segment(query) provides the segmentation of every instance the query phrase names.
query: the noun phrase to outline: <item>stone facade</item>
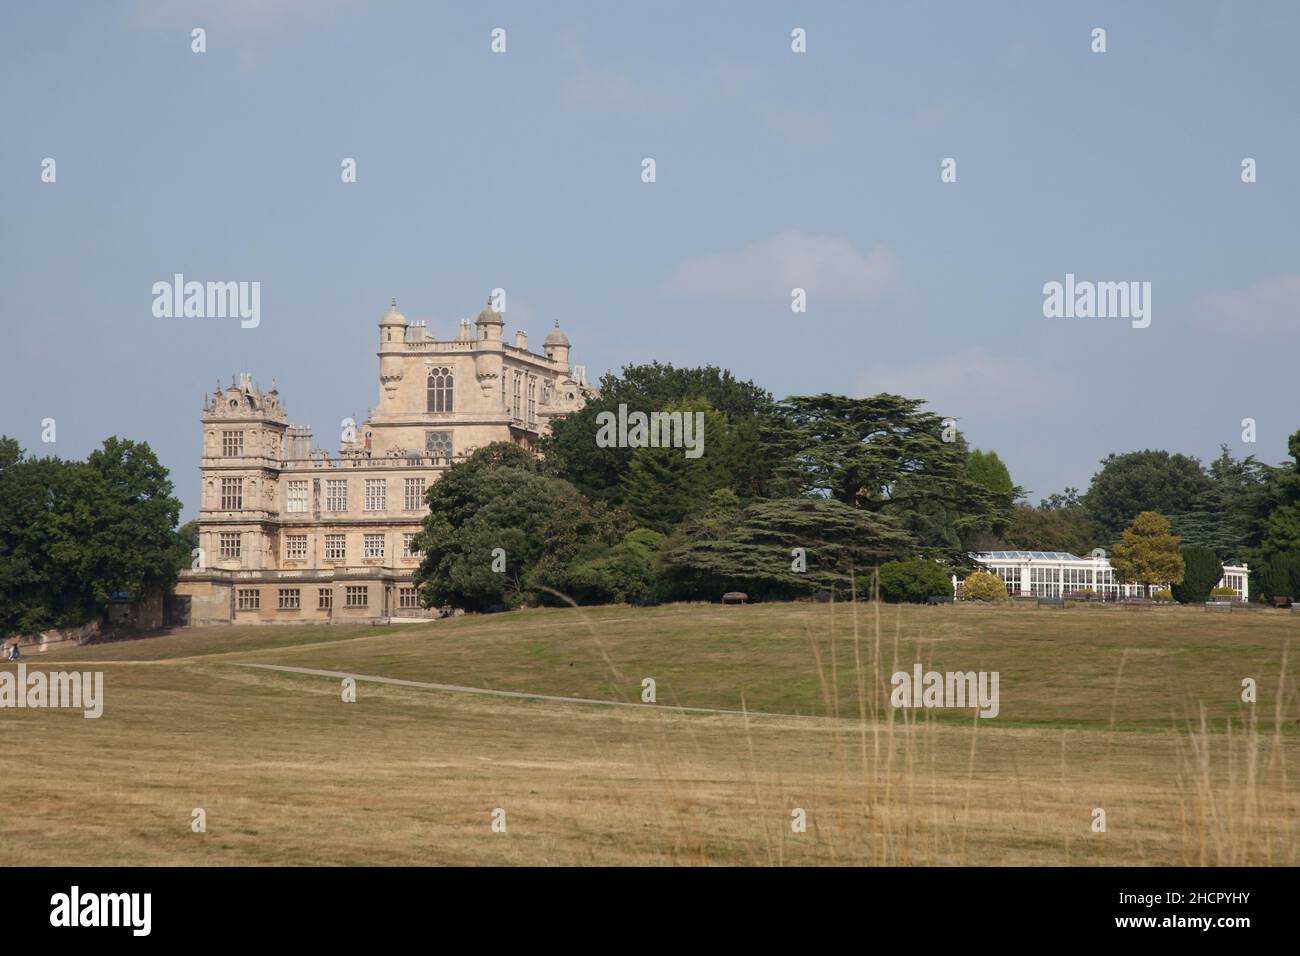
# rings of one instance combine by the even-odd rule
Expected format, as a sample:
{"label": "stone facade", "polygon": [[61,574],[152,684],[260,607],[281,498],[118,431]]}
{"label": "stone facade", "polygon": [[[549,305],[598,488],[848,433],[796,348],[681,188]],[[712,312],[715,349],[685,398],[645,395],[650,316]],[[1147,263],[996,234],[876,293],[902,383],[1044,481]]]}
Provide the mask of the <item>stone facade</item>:
{"label": "stone facade", "polygon": [[424,325],[409,325],[394,303],[379,321],[380,401],[363,423],[345,426],[337,457],[313,447],[310,426],[290,424],[276,387],[262,393],[247,374],[204,399],[199,528],[202,568],[183,573],[176,594],[189,597],[191,624],[361,621],[433,616],[434,610],[421,608],[411,578],[421,559],[408,548],[427,510],[424,491],[451,463],[492,442],[510,441],[532,450],[554,418],[580,408],[590,393],[580,367],[569,368],[570,342],[557,325],[546,338],[542,355],[529,351],[526,332],[517,332],[514,346],[503,342],[503,319],[490,302],[474,321],[462,320],[456,339],[431,339]]}

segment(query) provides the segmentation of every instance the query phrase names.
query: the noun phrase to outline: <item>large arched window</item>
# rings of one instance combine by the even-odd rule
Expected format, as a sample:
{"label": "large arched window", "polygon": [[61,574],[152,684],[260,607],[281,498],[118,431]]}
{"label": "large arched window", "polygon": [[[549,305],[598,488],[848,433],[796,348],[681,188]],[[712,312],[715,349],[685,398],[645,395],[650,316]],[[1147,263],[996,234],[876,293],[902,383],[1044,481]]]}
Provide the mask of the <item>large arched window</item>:
{"label": "large arched window", "polygon": [[427,382],[427,412],[453,412],[453,376],[451,368],[435,368],[430,370]]}

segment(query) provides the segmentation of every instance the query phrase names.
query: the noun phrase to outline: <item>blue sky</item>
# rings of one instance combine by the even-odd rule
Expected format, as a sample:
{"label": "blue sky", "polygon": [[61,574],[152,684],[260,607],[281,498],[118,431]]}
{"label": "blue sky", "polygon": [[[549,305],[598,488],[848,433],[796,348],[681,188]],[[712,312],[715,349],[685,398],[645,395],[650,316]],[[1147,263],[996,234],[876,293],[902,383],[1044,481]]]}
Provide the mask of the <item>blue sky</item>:
{"label": "blue sky", "polygon": [[[1034,499],[1088,481],[1106,452],[1158,447],[1211,458],[1221,444],[1277,462],[1300,418],[1295,372],[1300,341],[1300,128],[1294,51],[1300,32],[1300,5],[1288,3],[890,4],[835,3],[473,4],[306,2],[4,4],[0,19],[0,314],[4,330],[0,428],[34,453],[81,458],[111,433],[148,441],[171,470],[188,519],[196,514],[202,395],[241,370],[278,385],[292,421],[309,422],[332,449],[342,417],[362,418],[377,399],[376,325],[389,300],[445,338],[499,286],[508,291],[507,333],[524,327],[536,342],[558,318],[589,374],[651,359],[726,366],[777,394],[903,392],[957,418],[973,445],[997,450]],[[244,330],[235,319],[155,319],[150,287],[180,271],[189,279],[261,282],[261,325]],[[1088,280],[1152,282],[1152,321],[1044,318],[1042,285],[1069,274]],[[808,313],[791,313],[789,289],[807,288]],[[939,162],[957,159],[957,183],[940,183]],[[191,53],[191,28],[207,29],[207,53]],[[358,182],[340,182],[342,158],[357,159]],[[792,28],[807,30],[807,54],[790,52]],[[1092,28],[1107,29],[1107,53],[1090,52]],[[1257,160],[1258,182],[1241,183],[1242,158]],[[1258,443],[1241,443],[1244,417],[1257,419]],[[57,420],[57,443],[41,443],[41,419]],[[490,53],[493,28],[506,29],[507,53]],[[43,158],[56,159],[57,183],[40,182]],[[656,159],[657,182],[641,182],[642,158]]]}

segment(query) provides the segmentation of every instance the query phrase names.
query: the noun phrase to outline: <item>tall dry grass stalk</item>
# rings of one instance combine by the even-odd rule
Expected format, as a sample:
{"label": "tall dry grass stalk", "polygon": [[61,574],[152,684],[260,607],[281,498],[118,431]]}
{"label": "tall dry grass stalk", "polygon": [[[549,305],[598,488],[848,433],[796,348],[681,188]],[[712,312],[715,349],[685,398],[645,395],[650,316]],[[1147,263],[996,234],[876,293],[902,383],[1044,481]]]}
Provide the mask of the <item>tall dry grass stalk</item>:
{"label": "tall dry grass stalk", "polygon": [[1195,726],[1189,720],[1180,750],[1178,775],[1184,860],[1187,864],[1204,866],[1297,865],[1297,828],[1269,809],[1296,803],[1296,795],[1291,788],[1282,733],[1284,723],[1300,712],[1295,689],[1287,679],[1288,642],[1283,646],[1270,730],[1260,727],[1260,707],[1250,706],[1235,729],[1231,721],[1224,733],[1212,733],[1202,705]]}
{"label": "tall dry grass stalk", "polygon": [[[805,778],[790,779],[779,765],[764,764],[755,737],[772,735],[772,714],[752,715],[743,701],[741,718],[684,718],[665,700],[639,750],[658,782],[657,816],[675,836],[663,850],[664,863],[716,864],[708,820],[701,819],[689,762],[677,745],[684,731],[700,753],[695,720],[709,720],[709,732],[738,734],[734,753],[743,755],[746,804],[730,808],[751,823],[746,862],[765,866],[807,862],[870,866],[967,865],[1029,860],[1049,864],[1141,862],[1161,850],[1159,837],[1142,833],[1142,826],[1177,815],[1181,860],[1192,865],[1297,864],[1296,794],[1290,788],[1282,723],[1295,708],[1295,690],[1287,680],[1287,648],[1283,649],[1270,733],[1253,706],[1240,723],[1216,733],[1200,707],[1196,721],[1172,728],[1177,738],[1169,758],[1178,768],[1153,766],[1151,776],[1177,782],[1141,791],[1142,768],[1132,766],[1132,732],[1115,726],[1129,651],[1120,657],[1109,701],[1097,702],[1110,713],[1105,731],[1059,730],[1029,731],[972,716],[968,727],[934,720],[933,711],[890,706],[890,675],[919,661],[928,669],[972,669],[970,661],[934,661],[939,634],[918,637],[914,656],[902,661],[902,608],[880,602],[878,577],[873,574],[868,600],[859,600],[855,585],[846,610],[832,602],[829,629],[822,634],[805,624],[825,715],[777,732],[801,735],[811,753]],[[616,685],[631,687],[584,610],[571,601]],[[810,803],[808,832],[795,835],[788,822],[791,807]],[[1028,777],[1021,774],[1021,754],[1029,734],[1039,734],[1042,753],[1030,758]],[[842,712],[841,680],[851,662],[852,711]],[[1092,833],[1092,807],[1107,809],[1109,833]],[[934,608],[936,625],[963,608]],[[1030,847],[1019,858],[1006,849],[1009,840]],[[1112,852],[1107,841],[1125,841],[1123,853]]]}

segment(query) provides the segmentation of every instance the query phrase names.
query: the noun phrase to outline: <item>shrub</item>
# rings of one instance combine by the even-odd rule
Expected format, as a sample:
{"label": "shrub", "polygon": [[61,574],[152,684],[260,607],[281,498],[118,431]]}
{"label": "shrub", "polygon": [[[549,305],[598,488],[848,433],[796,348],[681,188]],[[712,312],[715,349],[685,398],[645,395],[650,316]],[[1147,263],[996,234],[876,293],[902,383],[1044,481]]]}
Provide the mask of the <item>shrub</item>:
{"label": "shrub", "polygon": [[903,602],[924,603],[930,595],[952,596],[953,590],[949,574],[938,562],[922,559],[903,560],[883,563],[879,571],[879,593],[882,600],[893,603]]}
{"label": "shrub", "polygon": [[1153,599],[1157,601],[1164,601],[1173,602],[1175,599],[1173,591],[1169,589],[1161,589],[1153,593]]}
{"label": "shrub", "polygon": [[1222,564],[1212,549],[1200,546],[1184,546],[1181,551],[1185,566],[1183,582],[1173,585],[1171,590],[1175,598],[1182,603],[1200,603],[1206,600],[1211,590],[1223,576]]}
{"label": "shrub", "polygon": [[1262,597],[1269,598],[1280,596],[1300,598],[1300,554],[1283,553],[1272,556],[1260,567],[1255,589]]}
{"label": "shrub", "polygon": [[1210,593],[1211,598],[1236,598],[1236,592],[1231,587],[1214,587]]}
{"label": "shrub", "polygon": [[963,585],[963,594],[966,599],[986,602],[1007,600],[1007,590],[1004,582],[996,575],[983,571],[976,571],[966,578]]}
{"label": "shrub", "polygon": [[649,529],[641,528],[629,532],[619,544],[600,556],[576,564],[568,569],[557,589],[568,593],[582,604],[613,603],[639,604],[653,602],[656,597],[658,551],[664,540],[664,535]]}

